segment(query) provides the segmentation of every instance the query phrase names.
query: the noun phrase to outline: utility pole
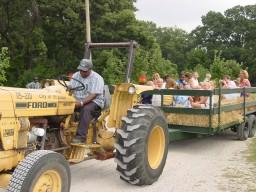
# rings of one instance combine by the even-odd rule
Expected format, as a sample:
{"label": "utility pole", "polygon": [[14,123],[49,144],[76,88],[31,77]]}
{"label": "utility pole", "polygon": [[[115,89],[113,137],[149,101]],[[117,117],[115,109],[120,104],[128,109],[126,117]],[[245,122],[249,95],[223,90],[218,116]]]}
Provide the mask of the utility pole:
{"label": "utility pole", "polygon": [[[91,33],[90,18],[90,4],[89,0],[85,0],[85,9],[86,23],[86,27],[85,25],[86,29],[86,37],[85,37],[87,45],[90,43],[91,43]],[[87,57],[89,59],[91,59],[91,54],[89,49],[88,51],[88,47],[85,48],[87,49],[86,52],[90,55],[84,56]]]}
{"label": "utility pole", "polygon": [[85,0],[85,7],[86,23],[86,39],[87,43],[90,43],[91,41],[91,34],[90,19],[90,7],[89,0]]}

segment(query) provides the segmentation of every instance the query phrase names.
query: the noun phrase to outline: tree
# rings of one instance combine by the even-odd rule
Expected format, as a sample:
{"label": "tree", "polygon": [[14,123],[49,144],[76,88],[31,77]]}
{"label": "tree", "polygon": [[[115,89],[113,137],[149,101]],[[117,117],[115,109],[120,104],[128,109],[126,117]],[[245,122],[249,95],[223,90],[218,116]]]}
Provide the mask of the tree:
{"label": "tree", "polygon": [[199,76],[199,80],[200,82],[204,80],[206,75],[207,72],[208,74],[209,70],[209,69],[204,67],[203,65],[199,64],[198,64],[194,67],[193,71],[196,72],[198,72]]}
{"label": "tree", "polygon": [[204,68],[208,68],[210,67],[209,64],[210,61],[208,57],[207,50],[206,48],[193,48],[195,49],[191,49],[189,52],[188,51],[186,55],[187,59],[187,63],[188,63],[190,68],[196,67],[199,64],[203,66]]}
{"label": "tree", "polygon": [[8,48],[4,47],[0,49],[0,85],[4,85],[2,84],[5,83],[7,81],[6,76],[6,70],[9,68],[10,64],[9,65],[10,58],[8,54]]}
{"label": "tree", "polygon": [[[162,28],[151,22],[138,21],[135,16],[134,0],[95,0],[91,2],[92,42],[113,42],[134,40],[139,43],[132,76],[132,80],[136,83],[137,77],[143,72],[147,72],[148,78],[155,72],[162,74],[171,74],[175,77],[177,70],[194,69],[202,70],[211,68],[210,63],[217,62],[214,51],[222,51],[221,58],[226,62],[237,61],[250,69],[252,79],[256,76],[256,51],[256,16],[256,5],[246,6],[237,6],[227,10],[224,14],[211,11],[201,18],[203,25],[198,27],[190,34],[181,29],[175,28]],[[46,0],[30,0],[26,1],[16,0],[12,1],[4,0],[0,2],[1,19],[0,24],[0,47],[8,47],[10,58],[10,67],[6,70],[7,85],[23,86],[35,75],[44,78],[54,78],[68,71],[74,71],[84,54],[85,32],[85,24],[84,1],[78,0],[58,0],[54,1]],[[127,50],[115,50],[93,51],[93,57],[94,69],[104,77],[107,83],[115,83],[123,80],[127,62]]]}
{"label": "tree", "polygon": [[212,75],[215,80],[219,80],[223,78],[224,75],[228,75],[231,76],[232,79],[236,79],[238,77],[239,73],[242,68],[242,65],[238,63],[234,60],[226,60],[222,58],[221,57],[221,52],[217,53],[216,51],[213,63],[211,66],[210,70]]}
{"label": "tree", "polygon": [[39,23],[39,12],[37,3],[33,0],[25,1],[18,0],[14,1],[1,1],[0,6],[1,17],[0,24],[0,47],[8,47],[10,58],[10,67],[7,72],[8,85],[19,85],[19,78],[23,76],[23,72],[29,70],[38,65],[38,63],[42,64],[46,62],[46,58],[47,48],[43,41],[42,31],[38,25]]}
{"label": "tree", "polygon": [[[46,0],[30,0],[25,2],[17,0],[13,2],[7,1],[1,2],[0,9],[3,13],[4,17],[0,22],[1,39],[4,39],[4,45],[8,46],[10,50],[11,60],[11,65],[8,78],[10,85],[22,86],[35,75],[41,78],[55,78],[59,75],[76,69],[80,59],[83,58],[85,38],[85,24],[84,1],[71,0],[58,0],[54,1]],[[159,46],[146,23],[136,20],[135,13],[134,0],[108,0],[104,1],[98,0],[90,1],[91,5],[92,37],[93,42],[113,42],[134,40],[141,44],[135,61],[146,62],[141,64],[136,63],[134,69],[133,79],[136,80],[138,75],[141,71],[145,70],[145,66],[149,63],[150,69],[162,73],[175,73],[176,66],[169,61],[163,59]],[[123,81],[127,62],[127,51],[114,49],[115,50],[93,51],[93,57],[94,69],[102,75],[107,83],[114,83]],[[141,57],[146,54],[146,58]],[[15,69],[15,75],[12,74]],[[149,74],[154,73],[150,71]]]}
{"label": "tree", "polygon": [[187,52],[191,49],[192,42],[192,38],[190,37],[188,33],[181,29],[177,28],[171,28],[166,27],[162,28],[161,27],[159,28],[155,25],[153,23],[147,22],[148,27],[147,27],[151,32],[151,34],[155,37],[156,41],[160,46],[162,53],[163,57],[171,62],[176,63],[179,69],[179,71],[184,70],[188,65],[186,57]]}
{"label": "tree", "polygon": [[202,19],[203,26],[197,27],[191,34],[196,40],[196,45],[207,48],[207,52],[208,58],[213,62],[215,54],[214,56],[215,51],[222,51],[222,57],[227,60],[235,60],[239,63],[243,63],[245,67],[250,68],[250,72],[252,79],[255,79],[256,70],[255,65],[256,59],[256,54],[254,50],[256,49],[256,37],[255,33],[256,29],[256,5],[249,5],[247,6],[236,6],[230,9],[226,10],[224,14],[216,12],[210,12],[203,16]]}

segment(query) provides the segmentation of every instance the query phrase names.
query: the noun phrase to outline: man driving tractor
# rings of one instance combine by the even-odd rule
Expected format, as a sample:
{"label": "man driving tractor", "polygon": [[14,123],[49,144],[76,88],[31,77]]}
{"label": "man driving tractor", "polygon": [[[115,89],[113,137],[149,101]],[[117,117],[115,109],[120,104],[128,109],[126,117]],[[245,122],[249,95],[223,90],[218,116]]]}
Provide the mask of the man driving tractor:
{"label": "man driving tractor", "polygon": [[76,136],[72,139],[72,143],[85,143],[88,129],[90,122],[93,118],[93,112],[101,110],[104,106],[104,99],[103,95],[104,87],[104,80],[99,74],[92,70],[93,65],[91,60],[87,59],[82,59],[77,69],[80,70],[74,74],[70,83],[71,88],[79,86],[79,80],[84,86],[84,90],[74,90],[74,96],[76,99],[76,106],[75,104],[76,111],[80,112],[80,120],[77,131]]}

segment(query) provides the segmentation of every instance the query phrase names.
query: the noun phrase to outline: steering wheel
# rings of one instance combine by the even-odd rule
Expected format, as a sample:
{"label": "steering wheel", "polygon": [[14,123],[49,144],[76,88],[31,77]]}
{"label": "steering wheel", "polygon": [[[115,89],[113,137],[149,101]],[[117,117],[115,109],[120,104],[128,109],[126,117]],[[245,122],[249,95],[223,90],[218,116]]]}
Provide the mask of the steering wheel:
{"label": "steering wheel", "polygon": [[68,79],[69,78],[65,75],[61,75],[63,76],[59,76],[57,80],[58,80],[58,84],[59,83],[68,90],[73,91],[81,91],[85,89],[85,85],[80,81],[78,79],[72,78],[72,79],[80,84],[80,85],[77,86],[72,88],[68,86],[66,82]]}

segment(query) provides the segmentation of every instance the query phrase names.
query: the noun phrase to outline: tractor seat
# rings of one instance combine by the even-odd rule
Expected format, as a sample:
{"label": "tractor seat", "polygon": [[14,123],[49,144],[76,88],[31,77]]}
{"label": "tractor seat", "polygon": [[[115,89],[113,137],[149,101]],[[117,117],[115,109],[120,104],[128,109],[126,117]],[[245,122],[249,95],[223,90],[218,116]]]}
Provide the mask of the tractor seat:
{"label": "tractor seat", "polygon": [[[75,122],[79,122],[80,120],[80,112],[79,111],[75,111],[72,115],[72,121]],[[91,114],[93,118],[93,120],[97,120],[101,114],[101,111],[103,110],[100,109],[92,112],[91,113]]]}
{"label": "tractor seat", "polygon": [[91,113],[93,117],[93,119],[97,120],[101,114],[101,111],[103,110],[100,109],[92,112]]}

